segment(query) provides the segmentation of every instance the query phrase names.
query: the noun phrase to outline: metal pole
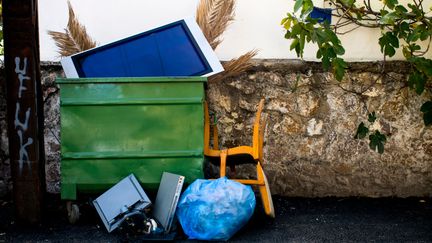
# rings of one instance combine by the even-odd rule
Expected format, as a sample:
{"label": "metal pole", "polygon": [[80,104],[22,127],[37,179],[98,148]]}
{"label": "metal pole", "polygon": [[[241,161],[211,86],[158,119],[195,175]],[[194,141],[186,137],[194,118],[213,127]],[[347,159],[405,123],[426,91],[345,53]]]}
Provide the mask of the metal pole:
{"label": "metal pole", "polygon": [[14,202],[17,220],[26,223],[37,223],[41,221],[43,202],[45,190],[44,146],[43,133],[43,105],[40,75],[37,0],[4,0],[3,5],[3,14],[6,80],[9,148],[12,174]]}

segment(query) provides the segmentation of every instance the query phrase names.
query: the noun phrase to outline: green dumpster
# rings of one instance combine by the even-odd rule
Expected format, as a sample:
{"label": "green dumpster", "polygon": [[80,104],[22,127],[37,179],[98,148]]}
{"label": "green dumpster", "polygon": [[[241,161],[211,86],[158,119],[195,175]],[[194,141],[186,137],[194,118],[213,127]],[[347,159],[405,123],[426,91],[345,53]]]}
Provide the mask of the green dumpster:
{"label": "green dumpster", "polygon": [[60,86],[61,140],[61,199],[76,200],[77,191],[89,193],[102,192],[133,172],[146,191],[157,189],[162,173],[165,171],[186,176],[186,184],[198,178],[203,178],[204,110],[203,106],[205,77],[186,77],[172,78],[161,77],[159,78],[110,78],[58,79],[57,82]]}

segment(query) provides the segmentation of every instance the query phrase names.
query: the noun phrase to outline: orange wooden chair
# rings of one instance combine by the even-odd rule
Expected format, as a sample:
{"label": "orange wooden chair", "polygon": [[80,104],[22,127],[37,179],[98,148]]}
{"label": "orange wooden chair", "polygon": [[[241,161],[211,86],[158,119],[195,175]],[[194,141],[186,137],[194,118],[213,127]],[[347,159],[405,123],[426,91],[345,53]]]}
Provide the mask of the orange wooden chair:
{"label": "orange wooden chair", "polygon": [[[265,118],[261,123],[261,114],[264,104],[264,98],[259,103],[253,128],[253,133],[252,146],[241,146],[219,150],[217,126],[215,124],[211,125],[209,115],[207,102],[205,105],[205,111],[204,150],[204,154],[210,158],[213,161],[217,160],[220,164],[220,177],[224,177],[226,174],[226,165],[230,166],[231,168],[235,168],[235,165],[247,163],[251,163],[256,164],[257,178],[256,180],[252,179],[234,179],[234,180],[243,184],[258,186],[265,212],[269,216],[273,218],[275,217],[274,207],[268,182],[262,167],[263,161],[263,144],[265,124]],[[213,133],[213,147],[210,147],[210,131],[212,127]]]}

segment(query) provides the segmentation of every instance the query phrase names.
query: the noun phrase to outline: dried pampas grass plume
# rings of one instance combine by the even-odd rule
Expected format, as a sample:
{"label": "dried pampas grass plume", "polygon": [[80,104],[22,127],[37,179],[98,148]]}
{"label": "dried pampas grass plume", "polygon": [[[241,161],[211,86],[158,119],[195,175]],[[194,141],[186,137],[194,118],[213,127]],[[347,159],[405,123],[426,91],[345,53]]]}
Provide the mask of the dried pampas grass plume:
{"label": "dried pampas grass plume", "polygon": [[223,64],[225,71],[222,72],[213,76],[209,77],[208,80],[210,83],[215,82],[217,82],[231,77],[238,76],[252,67],[251,59],[255,56],[256,56],[257,52],[255,49],[244,54],[237,58],[231,59],[231,60],[224,63]]}
{"label": "dried pampas grass plume", "polygon": [[[235,14],[234,13],[235,0],[201,0],[197,8],[196,15],[196,20],[208,42],[210,43],[211,47],[215,50],[222,41],[221,35],[224,33],[228,26],[234,19]],[[238,75],[252,67],[251,59],[256,56],[257,52],[255,49],[237,58],[231,60],[223,64],[225,71],[216,75],[209,77],[209,82],[215,82]]]}
{"label": "dried pampas grass plume", "polygon": [[69,18],[67,28],[64,33],[55,31],[48,31],[48,33],[55,41],[56,45],[59,49],[58,51],[61,57],[69,56],[75,54],[79,52],[93,48],[96,46],[96,42],[88,35],[85,28],[78,20],[69,1],[68,0]]}
{"label": "dried pampas grass plume", "polygon": [[197,8],[196,15],[196,20],[208,41],[213,49],[216,49],[221,42],[221,36],[228,26],[234,19],[234,12],[235,0],[201,0]]}

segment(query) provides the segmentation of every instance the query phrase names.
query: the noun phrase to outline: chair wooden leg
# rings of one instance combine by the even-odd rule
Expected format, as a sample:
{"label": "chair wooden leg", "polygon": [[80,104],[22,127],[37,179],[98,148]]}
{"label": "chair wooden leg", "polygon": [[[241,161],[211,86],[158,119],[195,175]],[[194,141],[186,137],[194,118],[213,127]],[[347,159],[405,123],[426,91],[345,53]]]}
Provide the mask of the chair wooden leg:
{"label": "chair wooden leg", "polygon": [[269,186],[269,184],[265,175],[262,167],[259,161],[257,164],[257,177],[259,182],[263,182],[259,186],[258,185],[261,196],[261,198],[265,212],[269,217],[275,218],[275,212],[273,203]]}
{"label": "chair wooden leg", "polygon": [[226,163],[227,155],[228,151],[226,150],[222,150],[220,154],[220,177],[224,177],[226,174]]}

